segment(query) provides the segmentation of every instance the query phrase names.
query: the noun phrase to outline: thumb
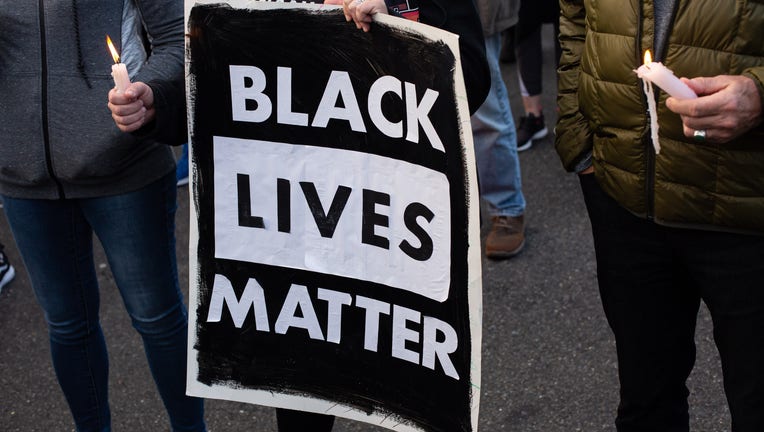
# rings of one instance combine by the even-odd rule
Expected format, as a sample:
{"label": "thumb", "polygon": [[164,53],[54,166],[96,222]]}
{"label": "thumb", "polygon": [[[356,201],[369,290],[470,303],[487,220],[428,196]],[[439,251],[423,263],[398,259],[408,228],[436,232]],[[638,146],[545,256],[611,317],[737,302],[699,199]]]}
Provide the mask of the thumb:
{"label": "thumb", "polygon": [[124,95],[131,100],[142,99],[145,95],[147,86],[141,82],[135,82],[130,84],[130,86],[124,91]]}

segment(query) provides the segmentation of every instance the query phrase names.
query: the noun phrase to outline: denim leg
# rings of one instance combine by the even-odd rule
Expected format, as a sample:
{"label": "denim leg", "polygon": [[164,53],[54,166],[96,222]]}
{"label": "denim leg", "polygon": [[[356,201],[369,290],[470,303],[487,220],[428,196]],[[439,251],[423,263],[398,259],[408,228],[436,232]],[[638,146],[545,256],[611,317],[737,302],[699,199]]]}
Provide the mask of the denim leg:
{"label": "denim leg", "polygon": [[169,416],[173,431],[204,431],[203,399],[185,396],[186,372],[187,314],[178,282],[175,243],[176,182],[173,172],[158,181],[138,191],[121,195],[84,200],[83,205],[85,215],[102,243],[117,284],[134,327],[142,337],[149,366]]}
{"label": "denim leg", "polygon": [[4,197],[6,215],[29,274],[36,297],[43,310],[48,325],[52,359],[57,378],[70,408],[78,431],[110,431],[110,414],[107,395],[108,359],[104,338],[99,322],[99,293],[93,260],[92,231],[84,218],[76,201],[60,200],[29,200]]}
{"label": "denim leg", "polygon": [[501,33],[486,37],[486,51],[491,77],[492,85],[486,101],[473,115],[471,120],[480,190],[480,196],[488,203],[490,216],[519,216],[525,212],[525,199],[522,192],[520,165],[517,150],[516,132],[506,89],[500,70],[499,59],[501,48]]}

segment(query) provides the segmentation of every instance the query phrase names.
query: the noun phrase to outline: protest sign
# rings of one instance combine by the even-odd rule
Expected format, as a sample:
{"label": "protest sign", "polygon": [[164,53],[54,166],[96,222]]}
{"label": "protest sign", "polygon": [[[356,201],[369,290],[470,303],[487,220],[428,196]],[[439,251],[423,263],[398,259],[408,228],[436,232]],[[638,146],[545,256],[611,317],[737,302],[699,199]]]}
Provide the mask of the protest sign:
{"label": "protest sign", "polygon": [[477,189],[466,99],[455,35],[400,18],[386,16],[377,20],[369,34],[346,22],[340,9],[316,5],[230,1],[187,3],[188,46],[187,55],[192,177],[190,336],[188,389],[190,394],[330,414],[364,421],[395,430],[466,431],[476,430],[480,380],[480,269]]}

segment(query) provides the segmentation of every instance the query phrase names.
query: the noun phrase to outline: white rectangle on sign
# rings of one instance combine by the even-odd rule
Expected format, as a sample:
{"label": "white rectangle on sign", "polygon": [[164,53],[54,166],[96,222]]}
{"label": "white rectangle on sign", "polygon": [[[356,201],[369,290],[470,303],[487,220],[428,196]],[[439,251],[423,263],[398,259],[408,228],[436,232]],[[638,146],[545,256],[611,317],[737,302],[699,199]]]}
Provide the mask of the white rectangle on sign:
{"label": "white rectangle on sign", "polygon": [[450,280],[451,225],[449,183],[443,173],[404,161],[356,151],[215,136],[213,141],[214,151],[215,258],[258,263],[330,274],[378,283],[415,293],[440,302],[448,299]]}

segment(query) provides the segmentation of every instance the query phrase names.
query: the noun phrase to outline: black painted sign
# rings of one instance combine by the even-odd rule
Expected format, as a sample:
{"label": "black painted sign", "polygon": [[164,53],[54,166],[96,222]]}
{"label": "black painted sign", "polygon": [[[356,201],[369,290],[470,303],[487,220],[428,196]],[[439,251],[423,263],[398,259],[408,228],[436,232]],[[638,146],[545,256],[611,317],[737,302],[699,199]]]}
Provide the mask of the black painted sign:
{"label": "black painted sign", "polygon": [[191,334],[189,390],[190,394],[326,413],[361,420],[397,430],[474,431],[479,397],[480,271],[477,229],[476,189],[466,100],[452,35],[401,18],[383,17],[365,34],[346,22],[340,10],[311,5],[248,4],[248,8],[198,3],[188,11],[188,47],[193,199]]}

